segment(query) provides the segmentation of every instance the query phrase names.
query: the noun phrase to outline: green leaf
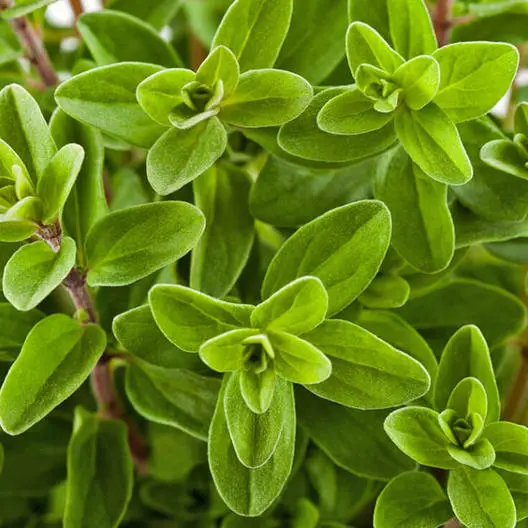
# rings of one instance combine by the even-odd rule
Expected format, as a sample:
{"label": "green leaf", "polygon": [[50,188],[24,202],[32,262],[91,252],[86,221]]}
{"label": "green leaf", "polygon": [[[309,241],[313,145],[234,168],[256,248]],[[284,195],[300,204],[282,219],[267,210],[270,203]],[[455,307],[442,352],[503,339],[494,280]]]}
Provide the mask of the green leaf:
{"label": "green leaf", "polygon": [[299,116],[309,105],[313,96],[313,90],[309,83],[301,77],[293,73],[280,70],[263,69],[249,71],[241,75],[238,86],[234,94],[226,99],[221,105],[220,119],[232,125],[243,127],[262,127],[279,126]]}
{"label": "green leaf", "polygon": [[30,238],[38,229],[38,225],[32,221],[11,217],[4,214],[0,214],[0,242],[19,242]]}
{"label": "green leaf", "polygon": [[503,479],[506,483],[514,501],[517,517],[517,521],[519,522],[528,517],[528,476],[506,471],[498,470],[497,472]]}
{"label": "green leaf", "polygon": [[341,136],[325,132],[320,129],[317,123],[318,114],[327,102],[339,95],[348,92],[350,88],[328,88],[315,96],[307,110],[297,118],[283,126],[279,132],[278,139],[280,147],[290,154],[304,159],[336,163],[349,163],[382,152],[390,147],[395,141],[393,125],[389,124],[378,130],[365,134],[354,136]]}
{"label": "green leaf", "polygon": [[318,397],[303,389],[296,390],[296,400],[300,425],[306,430],[312,439],[332,460],[338,466],[356,475],[377,480],[389,480],[403,472],[415,469],[416,465],[392,443],[383,430],[383,423],[387,415],[386,411],[363,411],[344,407]]}
{"label": "green leaf", "polygon": [[[440,71],[439,66],[435,59],[424,55],[420,55],[405,63],[394,73],[394,80],[403,90],[405,103],[411,110],[419,110],[431,102],[437,93],[440,83]],[[418,0],[421,5],[423,0]]]}
{"label": "green leaf", "polygon": [[312,330],[324,321],[328,305],[328,297],[325,289],[321,281],[314,277],[302,277],[286,285],[257,307],[251,315],[251,323],[253,327],[271,331],[284,331],[295,335],[299,335]]}
{"label": "green leaf", "polygon": [[254,220],[250,213],[248,204],[251,182],[248,173],[230,164],[218,163],[192,182],[196,206],[204,213],[206,220],[206,227],[203,235],[192,253],[190,277],[190,286],[214,297],[222,298],[231,290],[241,274],[248,260],[255,236]]}
{"label": "green leaf", "polygon": [[423,0],[388,0],[387,5],[391,38],[394,45],[394,49],[404,57],[408,59],[421,55],[431,55],[437,48],[437,41],[427,6]]}
{"label": "green leaf", "polygon": [[196,74],[191,70],[180,68],[175,68],[159,71],[149,76],[138,85],[136,93],[137,99],[142,108],[152,119],[165,126],[171,126],[169,116],[175,107],[183,103],[182,92],[183,87],[196,79]]}
{"label": "green leaf", "polygon": [[438,413],[425,407],[406,407],[392,412],[387,418],[384,425],[385,430],[393,442],[407,455],[422,465],[445,469],[453,469],[459,466],[458,462],[453,459],[447,449],[450,443],[439,424]]}
{"label": "green leaf", "polygon": [[348,23],[346,16],[346,0],[334,0],[322,3],[318,0],[295,0],[293,15],[289,31],[276,64],[278,68],[294,72],[304,77],[313,85],[320,84],[335,69],[345,56],[343,44]]}
{"label": "green leaf", "polygon": [[459,447],[451,444],[447,447],[450,454],[455,460],[468,467],[479,470],[484,470],[491,467],[495,460],[495,452],[491,443],[486,439],[480,439],[477,443],[466,448]]}
{"label": "green leaf", "polygon": [[262,297],[266,298],[296,278],[310,275],[319,278],[327,291],[329,299],[328,316],[337,313],[350,304],[363,292],[378,272],[387,250],[390,237],[390,217],[386,208],[381,202],[371,201],[361,201],[332,210],[304,226],[285,242],[270,264],[262,288]]}
{"label": "green leaf", "polygon": [[[526,26],[528,22],[528,13],[515,12],[503,12],[496,15],[482,17],[471,17],[471,20],[464,24],[456,25],[453,29],[451,38],[452,42],[481,40],[509,42],[513,44],[519,44],[525,41],[526,37]],[[522,6],[523,2],[493,2],[488,5],[493,6],[510,5]]]}
{"label": "green leaf", "polygon": [[446,346],[441,356],[435,394],[436,409],[442,410],[447,407],[449,398],[452,392],[461,380],[468,377],[473,377],[481,382],[485,390],[488,401],[488,414],[481,416],[489,422],[493,422],[499,419],[500,413],[500,399],[488,347],[485,339],[478,327],[470,325],[463,327],[454,334]]}
{"label": "green leaf", "polygon": [[205,227],[204,217],[196,207],[184,202],[159,202],[133,207],[112,213],[102,218],[89,232],[86,243],[86,250],[89,269],[87,280],[90,285],[118,286],[130,284],[179,259],[187,253],[195,246]]}
{"label": "green leaf", "polygon": [[19,310],[24,311],[33,309],[61,284],[75,264],[76,254],[75,242],[70,237],[65,237],[62,241],[60,249],[57,253],[44,241],[39,241],[23,246],[15,252],[4,269],[3,282],[3,291],[8,301]]}
{"label": "green leaf", "polygon": [[37,310],[25,312],[21,312],[8,303],[2,302],[0,305],[0,321],[2,325],[2,332],[0,335],[0,356],[1,360],[14,360],[22,347],[27,335],[31,330],[40,320],[44,318],[44,314]]}
{"label": "green leaf", "polygon": [[250,326],[250,316],[253,306],[232,303],[219,300],[185,287],[173,285],[157,285],[150,291],[149,300],[154,318],[164,335],[174,344],[183,350],[196,353],[204,342],[228,331]]}
{"label": "green leaf", "polygon": [[324,132],[340,135],[359,135],[375,131],[381,129],[393,120],[394,116],[391,112],[383,113],[374,109],[373,101],[362,93],[357,86],[350,87],[350,89],[328,101],[322,108],[317,118],[317,122],[320,129]]}
{"label": "green leaf", "polygon": [[201,83],[211,87],[215,87],[220,80],[223,84],[224,96],[227,99],[236,89],[238,85],[240,77],[240,70],[238,62],[235,56],[231,50],[224,46],[219,46],[214,48],[206,59],[200,66],[196,73],[196,80]]}
{"label": "green leaf", "polygon": [[205,377],[185,369],[169,369],[138,361],[128,367],[126,379],[126,393],[135,410],[147,420],[177,428],[199,439],[206,440],[219,389],[219,382],[216,378]]}
{"label": "green leaf", "polygon": [[242,370],[240,373],[240,387],[242,395],[247,406],[255,413],[259,414],[267,411],[270,407],[277,383],[281,383],[277,379],[276,370],[273,368],[268,368],[262,372],[256,372],[253,370]]}
{"label": "green leaf", "polygon": [[25,16],[35,11],[51,4],[57,0],[26,0],[24,1],[18,1],[16,5],[3,10],[1,16],[4,20],[10,20],[16,18]]}
{"label": "green leaf", "polygon": [[347,58],[353,75],[355,75],[357,68],[363,64],[369,64],[377,67],[390,74],[394,73],[398,67],[404,63],[404,59],[398,53],[392,49],[377,31],[363,22],[353,22],[348,29],[346,39]]}
{"label": "green leaf", "polygon": [[124,516],[133,491],[133,464],[127,441],[127,426],[121,421],[103,419],[78,407],[75,412],[74,429],[68,449],[68,476],[66,492],[66,502],[64,516],[64,528],[75,528],[96,525],[102,528],[117,528]]}
{"label": "green leaf", "polygon": [[403,149],[399,148],[385,155],[378,166],[377,175],[374,185],[374,195],[384,202],[390,210],[393,223],[392,244],[399,254],[414,267],[425,273],[439,272],[448,266],[454,255],[455,243],[455,231],[447,203],[447,186],[428,178],[419,167],[415,165]]}
{"label": "green leaf", "polygon": [[[15,186],[19,187],[19,180],[23,180],[27,187],[33,191],[34,187],[31,177],[24,163],[17,153],[13,149],[13,148],[4,141],[0,139],[0,177],[4,180],[9,180],[13,181]],[[21,198],[23,196],[17,191],[17,198]],[[30,192],[25,194],[25,196],[33,194]]]}
{"label": "green leaf", "polygon": [[239,461],[248,468],[252,469],[261,467],[269,461],[279,444],[282,432],[285,426],[284,419],[287,412],[291,388],[286,381],[278,381],[274,391],[274,395],[268,410],[258,415],[248,408],[241,393],[240,384],[240,373],[234,373],[229,376],[223,402],[227,425],[232,442]]}
{"label": "green leaf", "polygon": [[163,334],[156,324],[149,306],[143,305],[123,313],[114,318],[112,326],[112,331],[120,343],[128,352],[146,363],[169,369],[184,368],[195,370],[200,364],[195,355],[190,355],[173,345]]}
{"label": "green leaf", "polygon": [[528,475],[528,427],[507,422],[497,422],[489,424],[485,430],[484,437],[488,439],[494,447],[496,455],[494,466],[510,472]]}
{"label": "green leaf", "polygon": [[57,151],[56,147],[45,120],[37,103],[29,93],[21,86],[12,84],[4,88],[0,93],[0,137],[14,150],[24,163],[34,183],[43,175],[46,168]]}
{"label": "green leaf", "polygon": [[44,224],[51,223],[57,216],[63,208],[74,185],[84,160],[84,150],[80,145],[74,144],[70,144],[64,146],[54,157],[39,180],[37,186],[37,195],[42,200],[44,205],[43,218],[42,220]]}
{"label": "green leaf", "polygon": [[175,192],[207,170],[222,156],[227,145],[227,134],[224,126],[215,116],[187,130],[182,130],[175,128],[169,130],[160,137],[149,152],[147,159],[147,177],[152,187],[158,194],[165,195]]}
{"label": "green leaf", "polygon": [[440,65],[441,77],[441,84],[435,102],[454,122],[468,121],[484,115],[492,109],[508,90],[516,74],[519,61],[519,56],[515,47],[505,43],[477,42],[451,44],[438,49],[433,55]]}
{"label": "green leaf", "polygon": [[174,18],[181,6],[181,4],[172,0],[152,0],[146,5],[143,0],[114,0],[109,7],[109,9],[127,12],[140,19],[145,21],[159,31],[168,24]]}
{"label": "green leaf", "polygon": [[[516,334],[523,329],[526,323],[526,312],[524,307],[517,298],[504,290],[478,281],[460,278],[456,278],[436,289],[420,297],[412,299],[403,307],[396,312],[420,332],[442,332],[446,339],[462,325],[471,324],[481,328],[488,343],[493,346],[502,342],[509,336]],[[458,299],[455,304],[452,299]]]}
{"label": "green leaf", "polygon": [[447,523],[453,515],[449,501],[446,494],[434,476],[423,472],[407,472],[390,481],[378,497],[374,514],[374,528],[391,528],[396,525],[408,528],[436,528]]}
{"label": "green leaf", "polygon": [[111,64],[132,61],[144,63],[157,64],[167,67],[176,66],[180,61],[170,44],[163,40],[151,26],[142,20],[125,13],[109,10],[99,12],[85,13],[78,20],[77,27],[82,38],[99,67]]}
{"label": "green leaf", "polygon": [[64,207],[62,214],[63,230],[76,241],[78,249],[77,259],[81,265],[85,265],[86,258],[84,250],[84,244],[90,228],[108,212],[102,177],[104,160],[104,148],[101,134],[93,128],[74,120],[58,108],[50,120],[50,130],[58,146],[62,147],[71,143],[76,143],[82,146],[85,152],[84,160],[74,186]]}
{"label": "green leaf", "polygon": [[528,179],[528,169],[527,165],[528,161],[522,156],[514,142],[506,139],[501,139],[488,142],[482,147],[481,154],[481,159],[489,166],[522,179]]}
{"label": "green leaf", "polygon": [[293,0],[236,0],[230,7],[224,17],[217,31],[212,44],[212,48],[223,45],[232,50],[240,65],[241,71],[256,69],[268,68],[273,66],[277,58],[289,28],[293,10]]}
{"label": "green leaf", "polygon": [[95,127],[110,135],[133,145],[146,148],[151,147],[164,131],[164,128],[152,120],[142,109],[136,99],[136,90],[139,84],[154,73],[161,71],[161,67],[154,65],[130,62],[111,65],[93,69],[75,76],[59,86],[55,93],[56,100],[60,108],[70,116],[84,123]]}
{"label": "green leaf", "polygon": [[239,515],[253,517],[259,516],[268,509],[281,492],[291,472],[295,447],[295,433],[296,425],[294,400],[292,387],[289,383],[285,392],[284,413],[284,427],[277,447],[269,461],[261,467],[254,469],[247,468],[239,462],[230,437],[225,414],[223,401],[226,381],[219,395],[218,402],[209,433],[209,464],[213,479],[220,495],[230,509]]}
{"label": "green leaf", "polygon": [[503,479],[492,469],[478,470],[462,467],[449,473],[447,490],[453,509],[458,519],[469,528],[514,528],[516,521],[515,505],[510,493]]}
{"label": "green leaf", "polygon": [[482,419],[486,418],[488,410],[488,401],[486,391],[482,383],[476,377],[466,377],[459,382],[452,391],[449,397],[446,408],[455,411],[458,417],[469,419],[472,414],[476,413],[480,415]]}
{"label": "green leaf", "polygon": [[98,326],[91,324],[84,326],[64,314],[53,314],[36,324],[28,335],[19,356],[12,366],[0,391],[0,422],[4,430],[10,434],[15,435],[22,433],[39,421],[75,392],[87,378],[104,351],[106,344],[105,332]]}
{"label": "green leaf", "polygon": [[461,185],[469,181],[473,174],[473,169],[455,126],[445,113],[434,104],[431,103],[418,111],[414,111],[403,108],[397,113],[395,121],[395,129],[401,143],[412,159],[426,174],[437,181],[451,185]]}
{"label": "green leaf", "polygon": [[361,327],[346,321],[330,319],[303,337],[328,356],[332,364],[332,374],[326,381],[305,387],[316,395],[346,406],[365,410],[389,408],[415,400],[427,392],[430,385],[430,377],[422,365],[412,358],[396,349]]}

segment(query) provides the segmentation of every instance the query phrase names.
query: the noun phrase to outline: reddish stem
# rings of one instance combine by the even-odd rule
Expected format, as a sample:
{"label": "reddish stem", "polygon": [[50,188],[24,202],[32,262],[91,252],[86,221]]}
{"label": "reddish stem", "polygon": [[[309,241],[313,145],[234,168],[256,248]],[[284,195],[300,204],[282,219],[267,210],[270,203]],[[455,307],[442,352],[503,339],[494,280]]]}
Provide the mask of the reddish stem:
{"label": "reddish stem", "polygon": [[439,47],[446,45],[448,43],[450,30],[452,24],[450,19],[451,15],[451,9],[453,0],[438,0],[436,6],[433,16],[433,23]]}

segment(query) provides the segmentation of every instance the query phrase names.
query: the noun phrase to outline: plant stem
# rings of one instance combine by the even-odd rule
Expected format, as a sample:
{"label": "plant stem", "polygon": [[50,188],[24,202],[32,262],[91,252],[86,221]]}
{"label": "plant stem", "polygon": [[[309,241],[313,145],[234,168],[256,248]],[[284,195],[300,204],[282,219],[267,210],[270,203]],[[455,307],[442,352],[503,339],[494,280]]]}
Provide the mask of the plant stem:
{"label": "plant stem", "polygon": [[81,0],[70,0],[70,4],[74,14],[75,22],[77,22],[78,18],[84,13],[84,9]]}
{"label": "plant stem", "polygon": [[449,34],[451,26],[451,9],[453,0],[438,0],[436,6],[433,16],[433,25],[437,38],[439,47],[446,45],[449,39]]}
{"label": "plant stem", "polygon": [[445,524],[444,528],[460,528],[461,526],[460,522],[458,519],[454,518],[449,521],[449,522]]}
{"label": "plant stem", "polygon": [[518,371],[506,404],[504,412],[504,420],[515,422],[523,408],[523,402],[525,401],[528,390],[528,348],[524,347],[521,352],[521,365]]}

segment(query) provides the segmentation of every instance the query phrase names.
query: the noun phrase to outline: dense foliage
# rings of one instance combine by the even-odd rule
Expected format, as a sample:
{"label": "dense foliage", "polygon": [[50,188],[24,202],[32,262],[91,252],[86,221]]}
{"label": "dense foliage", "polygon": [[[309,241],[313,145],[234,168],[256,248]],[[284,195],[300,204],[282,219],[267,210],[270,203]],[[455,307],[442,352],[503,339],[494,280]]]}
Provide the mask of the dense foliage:
{"label": "dense foliage", "polygon": [[[0,527],[297,528],[508,528],[528,526],[528,294],[528,94],[519,81],[528,33],[528,0],[346,0],[112,0],[99,11],[85,13],[80,0],[70,0],[76,24],[61,29],[44,17],[51,0],[0,0],[0,381]],[[509,107],[503,117],[491,111],[508,94]]]}

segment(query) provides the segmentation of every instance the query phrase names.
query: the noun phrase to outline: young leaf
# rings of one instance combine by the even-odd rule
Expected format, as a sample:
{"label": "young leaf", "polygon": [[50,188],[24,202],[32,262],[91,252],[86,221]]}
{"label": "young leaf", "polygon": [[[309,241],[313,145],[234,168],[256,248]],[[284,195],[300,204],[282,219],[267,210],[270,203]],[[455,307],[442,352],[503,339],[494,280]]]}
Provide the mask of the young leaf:
{"label": "young leaf", "polygon": [[251,323],[253,327],[272,331],[282,331],[297,335],[308,332],[323,322],[326,315],[328,304],[328,296],[321,281],[314,277],[303,277],[295,280],[278,291],[256,308],[251,315]]}
{"label": "young leaf", "polygon": [[366,288],[378,272],[388,247],[391,228],[390,216],[387,209],[381,202],[371,201],[361,201],[332,210],[299,229],[281,248],[270,264],[262,288],[262,297],[266,298],[296,278],[311,275],[320,279],[327,290],[329,301],[328,316],[335,314],[353,302]]}
{"label": "young leaf", "polygon": [[457,384],[451,393],[447,405],[447,409],[454,410],[459,417],[466,419],[470,418],[473,413],[478,413],[482,419],[486,419],[488,403],[486,391],[483,385],[477,378],[471,377],[466,377]]}
{"label": "young leaf", "polygon": [[255,233],[254,220],[249,211],[248,205],[251,183],[248,173],[230,164],[217,163],[193,182],[193,187],[196,206],[204,213],[206,220],[206,227],[203,235],[192,253],[190,277],[190,286],[214,297],[222,298],[232,289],[248,260],[253,243]]}
{"label": "young leaf", "polygon": [[274,395],[268,410],[260,414],[254,413],[246,404],[240,390],[240,373],[234,373],[229,376],[223,402],[227,425],[234,449],[240,462],[246,467],[252,469],[261,467],[269,461],[279,444],[284,425],[284,420],[291,386],[283,380],[278,381],[274,391]]}
{"label": "young leaf", "polygon": [[79,32],[99,67],[110,64],[131,61],[161,65],[167,67],[173,67],[180,62],[171,45],[161,38],[151,26],[142,20],[122,12],[110,10],[96,12],[86,13],[79,18],[77,25]]}
{"label": "young leaf", "polygon": [[437,43],[435,34],[427,6],[423,0],[388,0],[387,4],[390,32],[391,38],[394,45],[394,49],[407,59],[411,59],[420,55],[431,55],[437,48]]}
{"label": "young leaf", "polygon": [[239,62],[241,71],[273,67],[289,29],[293,8],[293,0],[236,0],[230,7],[224,17],[217,31],[212,44],[212,48],[222,45],[232,50]]}
{"label": "young leaf", "polygon": [[64,528],[79,528],[91,525],[96,525],[102,528],[117,528],[124,516],[133,491],[133,465],[127,441],[127,426],[121,421],[107,420],[85,411],[82,407],[78,407],[75,412],[74,429],[68,449],[68,477],[66,491],[66,502],[64,516]]}
{"label": "young leaf", "polygon": [[229,434],[224,408],[224,396],[226,381],[224,381],[209,433],[209,463],[212,476],[219,494],[231,510],[239,515],[253,517],[261,515],[274,501],[280,494],[291,472],[295,447],[295,435],[296,425],[293,387],[289,383],[285,392],[284,411],[284,426],[278,445],[269,461],[261,467],[254,469],[247,468],[239,462]]}
{"label": "young leaf", "polygon": [[303,337],[329,357],[332,364],[332,375],[326,381],[305,387],[317,395],[343,405],[360,409],[379,409],[388,408],[407,403],[418,398],[426,393],[430,385],[430,379],[425,369],[415,360],[391,346],[364,329],[347,321],[329,320],[324,323]]}
{"label": "young leaf", "polygon": [[390,481],[378,497],[374,514],[374,528],[391,528],[395,526],[404,526],[408,528],[434,528],[445,525],[453,517],[453,513],[447,495],[434,477],[428,473],[420,472],[407,472]]}
{"label": "young leaf", "polygon": [[[143,111],[136,98],[136,91],[139,84],[144,80],[155,73],[161,71],[162,67],[149,64],[127,62],[93,69],[75,76],[59,86],[55,93],[56,102],[62,110],[72,117],[82,122],[95,127],[111,135],[128,143],[141,147],[148,148],[158,139],[165,129],[155,122]],[[1,132],[0,137],[5,137]]]}
{"label": "young leaf", "polygon": [[12,365],[0,391],[0,423],[3,429],[11,435],[21,434],[43,418],[78,389],[89,375],[106,347],[106,335],[100,327],[93,324],[84,326],[64,314],[52,314],[36,324],[28,335],[17,359]]}
{"label": "young leaf", "polygon": [[454,334],[446,346],[441,356],[435,394],[435,402],[437,409],[442,410],[446,408],[451,394],[460,381],[467,377],[473,377],[479,380],[485,389],[488,402],[488,411],[487,418],[483,416],[489,422],[498,421],[500,414],[500,399],[488,347],[484,337],[477,326],[467,326],[463,327]]}
{"label": "young leaf", "polygon": [[519,425],[507,422],[496,422],[488,425],[484,432],[484,437],[490,441],[494,448],[496,455],[494,466],[510,472],[528,475],[528,430],[526,426]]}
{"label": "young leaf", "polygon": [[516,520],[515,506],[511,495],[503,479],[493,469],[477,470],[465,467],[461,467],[449,474],[447,491],[454,511],[458,519],[469,528],[514,528]]}
{"label": "young leaf", "polygon": [[344,407],[318,397],[303,389],[295,391],[300,426],[306,430],[312,439],[332,460],[335,464],[358,476],[380,480],[389,480],[403,472],[415,469],[416,464],[399,450],[390,440],[383,430],[383,423],[387,415],[386,411],[363,411]]}
{"label": "young leaf", "polygon": [[75,264],[76,254],[76,244],[70,237],[65,237],[62,241],[60,249],[57,253],[45,242],[41,240],[24,246],[17,250],[6,265],[3,277],[3,291],[8,301],[19,310],[24,311],[33,309],[61,284]]}
{"label": "young leaf", "polygon": [[517,177],[528,180],[528,172],[527,161],[520,153],[514,142],[504,139],[491,141],[483,146],[480,155],[482,160],[489,166]]}
{"label": "young leaf", "polygon": [[519,61],[519,54],[515,47],[509,44],[492,42],[466,42],[452,44],[438,49],[433,55],[440,65],[441,77],[441,84],[437,95],[434,101],[447,115],[450,119],[456,122],[467,121],[482,116],[492,109],[508,90],[516,74]]}
{"label": "young leaf", "polygon": [[369,64],[377,67],[390,74],[394,73],[398,67],[404,63],[404,59],[397,52],[392,49],[378,32],[363,22],[353,22],[348,29],[346,39],[347,58],[353,75],[361,64]]}
{"label": "young leaf", "polygon": [[89,269],[87,280],[90,285],[118,286],[130,284],[179,259],[187,253],[195,246],[205,227],[204,217],[196,207],[184,202],[159,202],[133,207],[112,213],[99,221],[89,232],[86,243],[86,251]]}
{"label": "young leaf", "polygon": [[38,229],[38,225],[31,221],[12,217],[4,214],[0,214],[0,241],[3,242],[11,242],[10,243],[23,241],[31,237]]}
{"label": "young leaf", "polygon": [[174,344],[183,350],[196,353],[204,342],[228,331],[250,326],[250,317],[253,307],[249,305],[237,304],[218,300],[196,291],[178,285],[157,285],[150,291],[149,300],[153,315],[157,324],[166,337]]}
{"label": "young leaf", "polygon": [[406,407],[392,412],[385,421],[384,426],[386,432],[393,442],[407,455],[422,465],[445,469],[454,469],[460,464],[452,458],[447,449],[449,441],[439,424],[438,413],[425,407]]}
{"label": "young leaf", "polygon": [[163,134],[150,150],[147,159],[147,177],[152,187],[158,194],[165,195],[175,192],[207,170],[222,156],[227,145],[227,134],[224,126],[215,116],[189,129],[183,130],[175,128],[169,130]]}
{"label": "young leaf", "polygon": [[395,125],[396,134],[403,146],[414,162],[429,176],[437,181],[451,185],[461,185],[469,181],[474,173],[469,159],[465,151],[458,132],[454,124],[442,110],[432,103],[418,111],[414,111],[403,108],[396,114]]}
{"label": "young leaf", "polygon": [[293,73],[280,70],[263,69],[261,70],[254,70],[241,74],[236,92],[221,104],[221,111],[219,116],[223,121],[236,126],[253,128],[279,126],[299,116],[309,105],[313,96],[313,90],[309,83],[301,77]]}
{"label": "young leaf", "polygon": [[236,89],[238,85],[240,76],[240,70],[238,62],[232,51],[228,48],[224,46],[216,46],[211,52],[204,62],[200,66],[196,73],[196,80],[201,83],[214,88],[219,81],[223,82],[224,98],[227,99]]}
{"label": "young leaf", "polygon": [[169,369],[138,361],[128,367],[126,381],[126,393],[136,411],[148,420],[180,429],[195,437],[203,440],[207,440],[207,433],[216,401],[220,384],[217,379],[199,375],[189,370],[181,369]]}
{"label": "young leaf", "polygon": [[37,195],[43,201],[44,207],[42,220],[44,224],[52,223],[64,206],[79,174],[84,158],[84,150],[80,145],[74,144],[70,144],[64,146],[54,157],[39,180],[37,186]]}
{"label": "young leaf", "polygon": [[477,442],[470,446],[463,448],[452,444],[447,447],[448,451],[453,458],[455,460],[468,467],[478,470],[484,470],[491,467],[494,463],[495,459],[495,452],[491,443],[486,439],[480,439]]}

